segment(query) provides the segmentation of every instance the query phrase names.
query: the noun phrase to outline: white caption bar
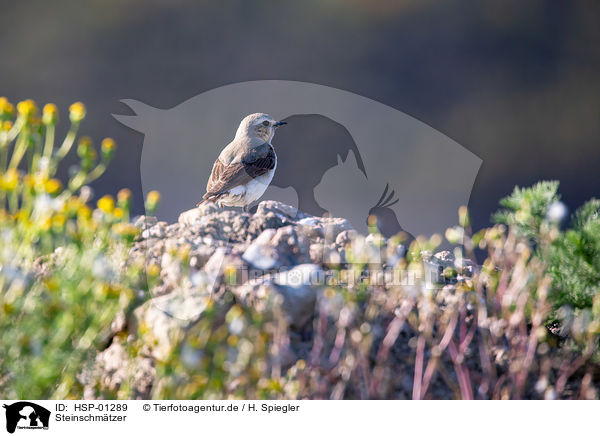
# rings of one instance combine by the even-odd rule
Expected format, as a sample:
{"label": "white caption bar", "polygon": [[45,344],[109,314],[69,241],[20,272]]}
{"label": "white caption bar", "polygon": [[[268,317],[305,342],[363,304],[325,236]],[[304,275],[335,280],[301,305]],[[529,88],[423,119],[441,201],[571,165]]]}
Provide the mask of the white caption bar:
{"label": "white caption bar", "polygon": [[17,435],[38,434],[33,430],[44,430],[43,435],[55,434],[84,436],[113,434],[146,435],[196,434],[253,435],[295,435],[388,434],[411,435],[433,434],[446,435],[476,435],[537,434],[586,433],[595,427],[597,402],[487,401],[462,402],[458,401],[273,401],[6,401],[0,400],[4,408],[0,412],[0,435],[8,433]]}

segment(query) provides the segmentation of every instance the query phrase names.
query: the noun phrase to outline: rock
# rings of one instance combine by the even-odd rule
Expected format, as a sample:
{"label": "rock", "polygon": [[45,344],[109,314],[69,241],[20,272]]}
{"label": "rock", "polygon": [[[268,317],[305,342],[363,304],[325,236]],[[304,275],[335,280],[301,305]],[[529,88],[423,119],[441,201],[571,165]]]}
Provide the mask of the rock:
{"label": "rock", "polygon": [[130,329],[130,334],[135,334],[140,330],[144,332],[144,339],[152,357],[160,361],[166,361],[184,335],[184,331],[196,322],[208,307],[211,300],[211,294],[204,292],[200,292],[193,289],[179,289],[168,294],[150,299],[134,311]]}
{"label": "rock", "polygon": [[258,206],[256,212],[257,215],[265,215],[270,212],[284,216],[287,218],[296,219],[301,219],[307,215],[298,211],[298,209],[283,203],[276,201],[268,200],[266,201],[262,201]]}
{"label": "rock", "polygon": [[213,255],[218,248],[213,245],[199,244],[192,252],[190,255],[190,260],[189,264],[192,268],[199,269],[203,267]]}
{"label": "rock", "polygon": [[225,278],[225,272],[228,271],[230,276],[229,281],[233,280],[233,284],[238,283],[243,275],[248,269],[248,265],[239,254],[233,252],[230,247],[219,247],[207,262],[202,271],[204,274],[202,285],[200,287],[211,293],[217,293],[222,285]]}
{"label": "rock", "polygon": [[350,249],[351,257],[349,254],[347,261],[352,263],[365,264],[381,264],[384,260],[384,252],[379,240],[369,236],[358,235],[353,239],[351,240]]}
{"label": "rock", "polygon": [[302,264],[284,272],[273,275],[267,275],[261,278],[249,282],[244,285],[234,289],[233,292],[239,302],[252,307],[256,310],[262,312],[273,307],[274,304],[279,304],[290,326],[301,329],[311,319],[313,314],[318,290],[321,288],[323,279],[323,270],[314,264]]}
{"label": "rock", "polygon": [[340,247],[344,247],[352,241],[357,236],[357,232],[354,230],[344,230],[338,234],[335,241],[336,245]]}
{"label": "rock", "polygon": [[323,218],[322,223],[323,221],[322,227],[323,225],[325,236],[330,240],[335,241],[338,235],[343,231],[352,230],[352,226],[348,220],[343,218]]}
{"label": "rock", "polygon": [[157,218],[152,216],[138,216],[133,219],[133,224],[137,227],[141,228],[142,229],[146,229],[156,224],[157,222]]}
{"label": "rock", "polygon": [[[292,207],[276,201],[262,201],[253,214],[234,209],[224,209],[209,203],[182,213],[176,223],[157,222],[154,218],[138,217],[134,223],[142,229],[142,234],[129,253],[132,262],[141,256],[145,263],[160,272],[150,290],[150,298],[130,313],[126,320],[122,312],[113,324],[112,333],[115,339],[109,348],[98,354],[96,365],[101,383],[107,390],[117,389],[130,374],[125,370],[139,371],[140,377],[136,388],[141,398],[146,398],[150,389],[159,385],[154,372],[155,363],[167,360],[206,313],[208,306],[216,307],[217,312],[212,311],[211,323],[218,322],[234,302],[272,316],[276,306],[286,319],[290,340],[289,349],[283,350],[278,364],[290,365],[302,355],[304,360],[312,346],[312,323],[317,297],[322,293],[325,268],[338,268],[345,259],[345,248],[360,239],[363,247],[377,244],[372,237],[368,242],[353,230],[347,220],[340,218],[317,217],[302,213]],[[117,340],[125,331],[141,342],[140,358],[130,360]],[[180,357],[186,365],[193,367],[195,355],[183,353]],[[86,395],[94,395],[88,388]]]}
{"label": "rock", "polygon": [[274,229],[265,229],[246,250],[243,255],[242,258],[256,269],[269,270],[277,267],[277,254],[274,248],[270,246],[270,241],[277,231]]}
{"label": "rock", "polygon": [[453,253],[449,251],[445,250],[437,253],[433,255],[432,262],[442,266],[443,267],[454,267],[455,257]]}
{"label": "rock", "polygon": [[115,340],[108,348],[97,355],[94,366],[91,372],[83,376],[84,386],[84,399],[101,399],[103,391],[116,392],[123,383],[130,383],[131,397],[135,399],[148,399],[156,376],[156,372],[151,358],[142,356],[136,357],[132,366],[128,361],[128,355],[126,350],[119,340]]}
{"label": "rock", "polygon": [[473,276],[475,266],[473,262],[469,259],[461,257],[457,259],[452,251],[444,250],[431,255],[431,253],[422,253],[426,277],[427,281],[433,284],[445,284],[454,283],[465,280]]}
{"label": "rock", "polygon": [[343,250],[338,251],[334,243],[328,244],[324,241],[321,242],[310,244],[310,262],[319,265],[325,265],[329,267],[339,267],[340,264],[345,262],[345,258]]}
{"label": "rock", "polygon": [[310,257],[310,261],[315,264],[321,264],[323,263],[324,255],[324,247],[322,243],[315,243],[310,245],[309,253]]}
{"label": "rock", "polygon": [[181,213],[178,219],[178,223],[184,226],[195,226],[206,213],[205,212],[206,208],[195,208]]}
{"label": "rock", "polygon": [[309,251],[308,240],[304,236],[297,233],[293,226],[287,226],[276,229],[265,229],[246,250],[242,258],[254,268],[262,270],[269,270],[297,264],[309,261]]}
{"label": "rock", "polygon": [[342,232],[352,230],[352,226],[348,220],[341,218],[325,218],[308,216],[299,220],[297,223],[303,233],[312,238],[324,238],[330,241],[336,241],[337,236]]}

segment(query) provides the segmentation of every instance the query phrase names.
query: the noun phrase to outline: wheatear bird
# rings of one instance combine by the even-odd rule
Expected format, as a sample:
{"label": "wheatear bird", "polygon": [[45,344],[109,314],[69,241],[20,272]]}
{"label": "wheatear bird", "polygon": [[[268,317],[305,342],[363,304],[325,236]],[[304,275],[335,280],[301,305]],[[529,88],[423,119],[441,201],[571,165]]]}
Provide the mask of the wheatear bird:
{"label": "wheatear bird", "polygon": [[235,206],[242,207],[245,212],[249,205],[261,197],[271,182],[277,165],[277,157],[271,142],[278,127],[287,123],[281,121],[277,122],[268,114],[256,113],[247,116],[241,121],[233,141],[225,147],[214,164],[203,199],[198,205],[208,201],[216,202],[220,206]]}

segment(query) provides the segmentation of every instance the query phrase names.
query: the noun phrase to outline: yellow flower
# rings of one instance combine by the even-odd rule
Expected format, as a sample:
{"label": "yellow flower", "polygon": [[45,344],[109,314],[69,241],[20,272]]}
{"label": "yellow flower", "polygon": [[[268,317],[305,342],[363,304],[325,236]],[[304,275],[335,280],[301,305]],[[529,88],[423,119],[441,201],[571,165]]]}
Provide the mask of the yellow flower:
{"label": "yellow flower", "polygon": [[45,185],[45,189],[49,194],[53,195],[59,192],[62,187],[62,185],[60,181],[56,179],[51,179],[47,181]]}
{"label": "yellow flower", "polygon": [[150,191],[147,196],[147,200],[148,202],[157,203],[160,201],[161,197],[159,192],[157,191]]}
{"label": "yellow flower", "polygon": [[104,297],[115,298],[113,297],[118,297],[120,293],[120,290],[118,286],[114,286],[109,283],[102,283],[97,285],[96,292],[100,295]]}
{"label": "yellow flower", "polygon": [[147,194],[145,206],[146,206],[147,213],[151,214],[155,211],[157,206],[160,201],[160,195],[158,191],[152,191]]}
{"label": "yellow flower", "polygon": [[48,175],[44,173],[37,173],[33,175],[33,181],[36,188],[37,189],[44,189],[46,184],[48,180]]}
{"label": "yellow flower", "polygon": [[58,119],[58,109],[56,105],[51,103],[44,105],[43,112],[43,116],[42,120],[45,125],[53,125],[57,123]]}
{"label": "yellow flower", "polygon": [[11,116],[14,112],[14,106],[4,97],[0,97],[0,116],[7,115]]}
{"label": "yellow flower", "polygon": [[132,194],[131,190],[130,190],[126,188],[122,189],[118,192],[117,197],[119,203],[128,203],[131,199],[132,198]]}
{"label": "yellow flower", "polygon": [[13,304],[4,302],[2,306],[2,311],[5,315],[9,315],[13,313],[15,308]]}
{"label": "yellow flower", "polygon": [[118,207],[116,207],[113,212],[113,214],[116,218],[120,219],[123,218],[124,214],[124,212],[122,208]]}
{"label": "yellow flower", "polygon": [[53,217],[52,222],[52,223],[55,228],[61,229],[64,227],[66,220],[66,219],[65,215],[61,214],[57,214]]}
{"label": "yellow flower", "polygon": [[49,290],[53,292],[57,291],[59,288],[57,281],[55,278],[49,278],[44,281],[44,283],[48,289]]}
{"label": "yellow flower", "polygon": [[98,208],[106,213],[112,213],[115,207],[115,203],[113,197],[109,195],[104,196],[98,200],[97,204]]}
{"label": "yellow flower", "polygon": [[22,223],[29,223],[30,214],[26,211],[27,210],[21,209],[15,216],[16,221],[18,221]]}
{"label": "yellow flower", "polygon": [[122,236],[127,237],[132,237],[136,236],[138,232],[138,228],[135,226],[129,223],[116,223],[113,228],[115,232],[116,233]]}
{"label": "yellow flower", "polygon": [[95,153],[92,141],[90,137],[85,136],[79,139],[77,150],[78,156],[83,159],[92,159]]}
{"label": "yellow flower", "polygon": [[177,252],[177,257],[182,260],[187,260],[188,257],[191,250],[191,248],[189,244],[185,244],[180,247],[179,248]]}
{"label": "yellow flower", "polygon": [[237,280],[237,269],[235,265],[233,264],[228,264],[224,269],[224,275],[226,278],[226,282],[229,284],[235,284]]}
{"label": "yellow flower", "polygon": [[116,150],[116,145],[115,141],[111,138],[106,138],[101,142],[101,146],[102,156],[105,160],[108,160],[112,158],[114,154],[115,148]]}
{"label": "yellow flower", "polygon": [[368,225],[369,227],[373,227],[376,226],[377,222],[377,216],[375,215],[369,215],[367,221],[368,221]]}
{"label": "yellow flower", "polygon": [[462,205],[459,209],[459,222],[460,226],[465,227],[469,227],[470,225],[470,221],[469,214],[467,206]]}
{"label": "yellow flower", "polygon": [[237,336],[235,335],[231,335],[227,337],[227,342],[230,347],[235,347],[238,343],[239,340]]}
{"label": "yellow flower", "polygon": [[51,218],[49,217],[45,217],[47,218],[43,218],[40,223],[40,229],[43,231],[47,231],[51,228],[52,222]]}
{"label": "yellow flower", "polygon": [[2,189],[6,191],[13,191],[17,187],[19,180],[19,172],[13,168],[6,171],[6,172],[0,181]]}
{"label": "yellow flower", "polygon": [[7,131],[11,130],[12,126],[13,128],[13,124],[12,122],[7,120],[8,121],[4,121],[1,126],[2,130]]}
{"label": "yellow flower", "polygon": [[25,174],[23,178],[23,183],[25,187],[30,188],[30,189],[34,187],[35,183],[34,177],[30,174]]}
{"label": "yellow flower", "polygon": [[129,211],[130,209],[131,203],[132,193],[129,189],[125,188],[119,191],[117,195],[117,202],[120,208],[121,208],[125,211]]}
{"label": "yellow flower", "polygon": [[74,196],[68,199],[65,205],[65,210],[69,213],[77,213],[78,209],[82,206],[82,202],[80,201],[78,197]]}
{"label": "yellow flower", "polygon": [[85,205],[81,205],[77,211],[78,219],[84,220],[88,220],[91,216],[92,214],[91,210],[88,206],[84,204]]}
{"label": "yellow flower", "polygon": [[35,102],[32,100],[28,99],[20,102],[17,105],[17,109],[20,115],[28,118],[32,116],[36,113],[37,109]]}
{"label": "yellow flower", "polygon": [[85,118],[86,114],[86,109],[84,104],[80,102],[76,102],[71,105],[69,109],[69,117],[72,123],[78,123],[80,122]]}
{"label": "yellow flower", "polygon": [[150,264],[147,269],[147,274],[151,276],[158,276],[160,273],[160,269],[158,265],[154,264]]}

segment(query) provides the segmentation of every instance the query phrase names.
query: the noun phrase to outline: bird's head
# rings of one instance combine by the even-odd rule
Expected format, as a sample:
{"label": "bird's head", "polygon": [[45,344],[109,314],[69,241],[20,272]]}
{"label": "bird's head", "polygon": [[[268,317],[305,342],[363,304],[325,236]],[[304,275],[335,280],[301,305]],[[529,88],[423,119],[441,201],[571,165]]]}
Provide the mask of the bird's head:
{"label": "bird's head", "polygon": [[286,122],[274,120],[270,115],[263,113],[256,113],[247,116],[242,120],[236,134],[236,138],[243,137],[257,138],[270,144],[275,134],[275,130],[282,125],[288,124]]}

